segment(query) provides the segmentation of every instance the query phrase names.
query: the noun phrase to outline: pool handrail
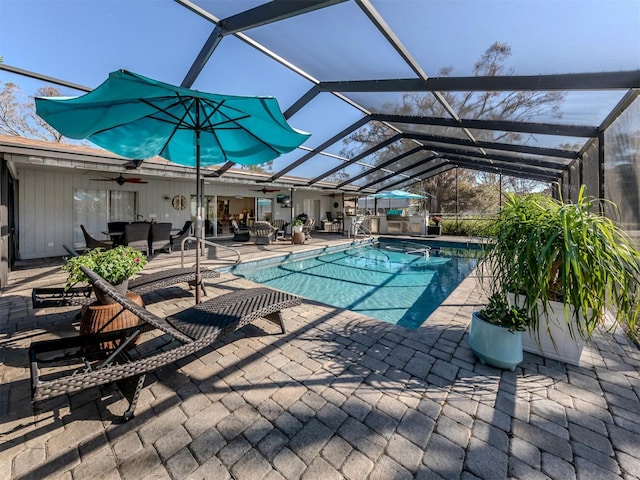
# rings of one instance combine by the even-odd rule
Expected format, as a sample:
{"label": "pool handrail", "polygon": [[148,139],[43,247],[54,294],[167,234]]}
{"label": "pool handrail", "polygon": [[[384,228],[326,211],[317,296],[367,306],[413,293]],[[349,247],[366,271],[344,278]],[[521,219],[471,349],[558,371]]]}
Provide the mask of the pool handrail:
{"label": "pool handrail", "polygon": [[353,237],[356,241],[358,237],[358,233],[361,233],[363,238],[371,238],[372,234],[368,228],[364,226],[364,220],[366,219],[366,215],[358,215],[352,222],[351,228],[348,231],[348,238],[350,238],[353,230]]}
{"label": "pool handrail", "polygon": [[[239,264],[241,260],[241,255],[239,251],[233,248],[201,238],[199,239],[193,236],[186,236],[181,242],[181,267],[184,268],[185,252],[184,244],[188,241],[195,241],[197,246],[198,241],[202,244],[202,249],[204,252],[204,245],[223,249],[232,251],[236,255],[236,259],[231,265],[231,266]],[[196,248],[196,256],[199,249]]]}

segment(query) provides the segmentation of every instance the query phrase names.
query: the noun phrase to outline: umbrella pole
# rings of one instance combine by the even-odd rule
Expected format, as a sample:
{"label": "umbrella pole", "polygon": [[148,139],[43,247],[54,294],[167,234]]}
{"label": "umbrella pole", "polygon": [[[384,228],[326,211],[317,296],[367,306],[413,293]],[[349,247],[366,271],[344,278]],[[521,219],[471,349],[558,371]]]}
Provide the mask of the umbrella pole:
{"label": "umbrella pole", "polygon": [[200,174],[200,130],[196,128],[196,236],[197,240],[196,255],[196,262],[195,267],[196,271],[195,284],[195,300],[198,305],[201,301],[201,291],[202,281],[200,269],[200,255],[203,247],[201,243],[202,235],[201,195]]}

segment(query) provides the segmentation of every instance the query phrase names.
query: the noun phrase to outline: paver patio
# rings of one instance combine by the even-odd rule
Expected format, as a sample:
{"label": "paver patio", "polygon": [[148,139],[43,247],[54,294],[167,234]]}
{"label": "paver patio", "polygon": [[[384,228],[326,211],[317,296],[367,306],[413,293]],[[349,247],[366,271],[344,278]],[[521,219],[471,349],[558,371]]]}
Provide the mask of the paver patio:
{"label": "paver patio", "polygon": [[[418,331],[412,331],[306,299],[301,306],[282,312],[289,332],[282,335],[267,321],[248,326],[199,354],[149,375],[134,419],[122,425],[117,418],[126,407],[116,388],[94,389],[44,402],[35,415],[31,407],[27,350],[31,341],[56,336],[77,334],[76,307],[32,310],[30,297],[33,286],[63,283],[58,261],[17,271],[0,299],[0,418],[0,479],[140,479],[144,478],[191,479],[275,479],[534,478],[579,479],[640,478],[640,353],[620,336],[591,346],[588,366],[576,367],[529,354],[514,373],[480,365],[468,347],[466,336],[471,313],[484,299],[474,276],[468,277]],[[193,305],[193,294],[184,286],[162,290],[143,296],[148,309],[163,315]],[[209,295],[254,285],[225,273],[220,279],[207,280]],[[242,246],[243,259],[292,248],[280,246]],[[156,268],[177,260],[176,255],[156,258],[149,265]],[[332,243],[317,236],[306,248]]]}

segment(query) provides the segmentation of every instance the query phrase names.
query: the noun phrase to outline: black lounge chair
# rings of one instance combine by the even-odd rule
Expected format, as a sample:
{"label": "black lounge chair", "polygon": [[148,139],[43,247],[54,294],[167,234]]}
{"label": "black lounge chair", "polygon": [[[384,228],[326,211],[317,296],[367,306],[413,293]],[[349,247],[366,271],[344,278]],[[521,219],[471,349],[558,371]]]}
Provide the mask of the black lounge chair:
{"label": "black lounge chair", "polygon": [[[258,288],[237,291],[222,295],[170,316],[163,318],[150,312],[119,293],[107,282],[90,270],[82,268],[94,287],[102,290],[144,322],[143,326],[132,327],[128,329],[32,343],[30,350],[32,399],[35,405],[43,400],[115,382],[129,403],[129,407],[122,417],[126,421],[133,417],[136,404],[147,373],[191,355],[208,346],[228,334],[259,318],[264,318],[278,325],[282,333],[286,332],[280,310],[301,304],[299,297],[283,292],[267,288]],[[156,328],[169,337],[170,342],[145,353],[145,348],[135,349],[134,345],[142,333]],[[58,352],[61,356],[56,363],[56,373],[50,378],[42,378],[41,368],[57,360],[50,357]],[[98,353],[95,349],[109,341],[115,342],[116,347]],[[61,373],[59,362],[64,362],[68,369]],[[70,359],[76,362],[69,365]]]}

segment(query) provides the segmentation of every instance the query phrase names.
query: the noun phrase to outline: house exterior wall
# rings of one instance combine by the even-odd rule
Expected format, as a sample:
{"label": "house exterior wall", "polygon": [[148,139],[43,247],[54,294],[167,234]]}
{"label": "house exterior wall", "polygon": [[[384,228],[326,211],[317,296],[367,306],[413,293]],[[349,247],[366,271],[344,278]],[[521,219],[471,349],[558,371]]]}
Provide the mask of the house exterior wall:
{"label": "house exterior wall", "polygon": [[[79,173],[71,170],[18,164],[18,188],[19,210],[17,226],[17,234],[20,260],[67,255],[64,245],[73,245],[73,233],[80,225],[74,225],[73,204],[73,197],[75,189],[106,189],[138,192],[138,214],[145,219],[155,218],[158,222],[171,222],[177,229],[192,217],[189,208],[178,210],[173,208],[170,199],[176,195],[183,195],[188,199],[195,194],[196,182],[187,180],[148,178],[149,184],[125,184],[121,186],[114,182],[97,182],[90,179],[116,175],[92,171]],[[243,196],[245,202],[249,197],[264,196],[254,191],[256,185],[222,184],[205,185],[203,194],[230,197]],[[315,192],[304,192],[304,198],[328,199]],[[282,209],[277,216],[288,217],[289,209]],[[135,176],[135,172],[131,172],[128,176]],[[275,205],[275,193],[268,195],[273,196]]]}

